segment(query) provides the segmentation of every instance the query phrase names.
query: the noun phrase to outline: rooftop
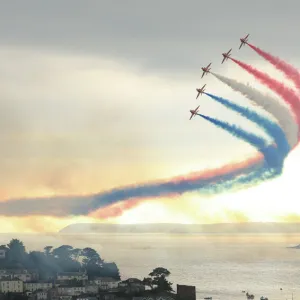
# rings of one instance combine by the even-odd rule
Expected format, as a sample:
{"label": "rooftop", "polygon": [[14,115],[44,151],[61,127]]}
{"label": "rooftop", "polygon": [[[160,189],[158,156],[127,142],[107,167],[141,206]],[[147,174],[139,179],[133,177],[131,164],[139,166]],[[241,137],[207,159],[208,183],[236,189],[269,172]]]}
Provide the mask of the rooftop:
{"label": "rooftop", "polygon": [[60,276],[75,276],[84,275],[87,273],[83,272],[58,272],[57,275]]}
{"label": "rooftop", "polygon": [[40,280],[38,281],[28,281],[24,283],[27,284],[34,284],[45,283],[46,285],[46,283],[50,284],[54,283],[50,281],[44,281]]}
{"label": "rooftop", "polygon": [[93,280],[100,280],[104,282],[115,282],[119,281],[111,277],[98,277]]}

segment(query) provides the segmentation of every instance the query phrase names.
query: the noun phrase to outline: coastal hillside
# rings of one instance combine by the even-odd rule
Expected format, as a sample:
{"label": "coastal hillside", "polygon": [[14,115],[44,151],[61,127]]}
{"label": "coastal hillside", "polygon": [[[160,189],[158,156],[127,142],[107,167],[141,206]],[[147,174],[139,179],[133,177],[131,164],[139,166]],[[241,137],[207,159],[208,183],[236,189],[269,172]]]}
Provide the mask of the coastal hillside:
{"label": "coastal hillside", "polygon": [[93,233],[152,233],[181,234],[226,233],[300,233],[300,223],[268,223],[258,222],[256,223],[235,223],[213,224],[110,224],[88,223],[80,223],[69,225],[58,232],[64,234]]}

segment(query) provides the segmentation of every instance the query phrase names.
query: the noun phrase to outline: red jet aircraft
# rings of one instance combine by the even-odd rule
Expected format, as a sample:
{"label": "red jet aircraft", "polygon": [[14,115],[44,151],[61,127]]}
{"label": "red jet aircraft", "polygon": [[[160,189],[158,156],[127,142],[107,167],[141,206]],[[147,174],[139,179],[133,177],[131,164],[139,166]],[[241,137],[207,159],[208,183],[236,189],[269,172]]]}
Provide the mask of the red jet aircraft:
{"label": "red jet aircraft", "polygon": [[229,58],[231,54],[230,53],[232,49],[231,49],[226,53],[222,53],[223,57],[222,63],[223,65],[223,62]]}
{"label": "red jet aircraft", "polygon": [[242,46],[246,43],[247,43],[248,39],[247,39],[249,35],[248,33],[244,38],[240,38],[241,44],[239,48],[240,50]]}
{"label": "red jet aircraft", "polygon": [[200,104],[196,109],[192,110],[190,110],[191,115],[190,119],[191,121],[192,117],[198,113],[198,108],[199,110]]}
{"label": "red jet aircraft", "polygon": [[204,87],[205,89],[206,83],[201,89],[197,89],[195,90],[199,93],[198,94],[196,98],[197,99],[201,93],[201,96],[205,90]]}
{"label": "red jet aircraft", "polygon": [[203,77],[207,72],[208,74],[210,70],[209,66],[210,68],[211,62],[207,67],[203,67],[201,68],[203,71],[202,77],[200,78],[204,78]]}

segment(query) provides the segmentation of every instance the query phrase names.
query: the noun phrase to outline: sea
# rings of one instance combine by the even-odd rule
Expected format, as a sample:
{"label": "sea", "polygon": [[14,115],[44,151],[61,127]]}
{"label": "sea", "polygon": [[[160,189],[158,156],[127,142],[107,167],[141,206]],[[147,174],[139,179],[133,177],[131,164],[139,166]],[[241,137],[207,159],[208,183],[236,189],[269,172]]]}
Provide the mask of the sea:
{"label": "sea", "polygon": [[42,235],[30,234],[14,234],[0,234],[0,244],[7,244],[11,238],[17,238],[22,240],[28,250],[40,250],[49,245],[56,247],[60,245],[69,245],[80,248],[91,247],[97,250],[106,262],[114,261],[119,267],[122,279],[133,277],[144,279],[155,267],[166,267],[171,273],[168,279],[172,282],[175,292],[177,284],[190,285],[196,286],[197,298],[212,297],[212,299],[246,299],[246,291],[254,295],[256,300],[266,296],[269,300],[282,299],[300,299],[300,249],[287,248],[300,243],[300,234],[294,234],[150,234],[125,234],[115,233],[83,234],[79,235],[73,234],[46,234]]}

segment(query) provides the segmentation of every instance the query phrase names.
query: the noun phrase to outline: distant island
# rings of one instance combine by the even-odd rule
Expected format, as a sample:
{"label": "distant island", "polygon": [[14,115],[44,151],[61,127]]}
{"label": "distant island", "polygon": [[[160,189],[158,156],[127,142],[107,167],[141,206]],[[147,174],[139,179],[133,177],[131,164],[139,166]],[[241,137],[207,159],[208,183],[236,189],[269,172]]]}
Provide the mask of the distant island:
{"label": "distant island", "polygon": [[300,249],[300,244],[299,244],[295,246],[290,246],[286,248],[296,249]]}
{"label": "distant island", "polygon": [[247,223],[239,223],[205,224],[151,224],[111,224],[89,223],[80,223],[69,225],[58,232],[64,234],[94,233],[128,233],[132,234],[145,233],[179,234],[200,234],[219,233],[219,234],[228,233],[300,233],[300,223],[282,223],[260,222],[251,222]]}

